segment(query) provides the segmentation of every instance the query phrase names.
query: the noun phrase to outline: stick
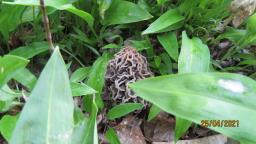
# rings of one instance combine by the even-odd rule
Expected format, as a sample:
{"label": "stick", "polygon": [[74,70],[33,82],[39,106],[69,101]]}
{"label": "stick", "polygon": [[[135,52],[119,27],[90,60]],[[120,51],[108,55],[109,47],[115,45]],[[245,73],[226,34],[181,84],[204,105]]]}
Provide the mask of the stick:
{"label": "stick", "polygon": [[53,41],[52,43],[52,38],[49,25],[49,21],[46,11],[45,7],[44,0],[40,0],[40,4],[43,18],[44,27],[46,32],[46,36],[49,46],[50,51],[53,51],[54,50]]}

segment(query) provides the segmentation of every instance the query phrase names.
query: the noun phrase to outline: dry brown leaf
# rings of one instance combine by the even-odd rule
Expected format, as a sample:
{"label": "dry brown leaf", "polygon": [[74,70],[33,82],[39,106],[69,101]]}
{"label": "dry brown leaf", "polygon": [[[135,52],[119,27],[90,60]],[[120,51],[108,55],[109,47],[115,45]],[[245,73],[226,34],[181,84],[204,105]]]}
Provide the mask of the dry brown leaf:
{"label": "dry brown leaf", "polygon": [[155,119],[149,122],[144,122],[144,133],[146,138],[151,141],[160,142],[170,142],[174,140],[174,130],[175,122],[174,118],[170,117],[167,113],[163,112],[161,112]]}
{"label": "dry brown leaf", "polygon": [[[227,142],[228,141],[226,136],[222,135],[213,135],[215,136],[211,136],[197,139],[189,140],[181,140],[176,143],[177,144],[226,144]],[[153,144],[176,144],[173,142],[153,142]]]}
{"label": "dry brown leaf", "polygon": [[249,16],[255,11],[256,5],[256,0],[233,0],[231,4],[231,13],[232,11],[233,18],[232,22],[235,27],[237,27]]}
{"label": "dry brown leaf", "polygon": [[115,127],[115,129],[120,140],[121,144],[146,144],[145,138],[144,137],[140,128],[141,120],[141,119],[136,118],[133,116],[129,116],[125,118],[119,125]]}

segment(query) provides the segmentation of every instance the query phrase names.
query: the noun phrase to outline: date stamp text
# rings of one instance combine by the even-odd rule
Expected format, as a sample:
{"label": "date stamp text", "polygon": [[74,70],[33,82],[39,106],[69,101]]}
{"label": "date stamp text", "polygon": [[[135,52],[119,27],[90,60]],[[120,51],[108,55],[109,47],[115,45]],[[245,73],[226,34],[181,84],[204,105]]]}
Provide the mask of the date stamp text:
{"label": "date stamp text", "polygon": [[201,120],[201,126],[206,127],[239,127],[239,120]]}

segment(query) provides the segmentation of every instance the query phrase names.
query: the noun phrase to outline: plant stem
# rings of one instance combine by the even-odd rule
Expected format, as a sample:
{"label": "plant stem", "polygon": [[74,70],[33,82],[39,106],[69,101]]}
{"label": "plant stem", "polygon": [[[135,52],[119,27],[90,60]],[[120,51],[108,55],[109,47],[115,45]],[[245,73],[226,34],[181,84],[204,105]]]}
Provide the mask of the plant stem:
{"label": "plant stem", "polygon": [[50,30],[49,21],[46,11],[45,7],[44,0],[40,0],[40,4],[43,18],[44,27],[46,32],[46,36],[49,46],[50,51],[53,51],[54,49],[53,43],[52,40],[52,36]]}

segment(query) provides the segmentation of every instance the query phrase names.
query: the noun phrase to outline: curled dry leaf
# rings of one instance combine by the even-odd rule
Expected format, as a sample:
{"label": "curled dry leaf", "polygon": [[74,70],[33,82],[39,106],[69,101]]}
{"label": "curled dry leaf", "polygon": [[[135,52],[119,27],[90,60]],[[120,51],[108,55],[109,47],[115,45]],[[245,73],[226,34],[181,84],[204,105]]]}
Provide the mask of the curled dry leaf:
{"label": "curled dry leaf", "polygon": [[238,27],[245,19],[246,18],[251,15],[255,11],[256,5],[256,0],[233,0],[231,4],[231,10],[233,17],[233,18],[232,22],[235,27]]}
{"label": "curled dry leaf", "polygon": [[140,127],[141,121],[142,123],[141,119],[135,118],[137,117],[129,116],[128,116],[117,126],[115,128],[116,131],[118,136],[121,143],[122,144],[146,144],[145,139],[141,130]]}
{"label": "curled dry leaf", "polygon": [[105,77],[105,96],[112,96],[112,99],[117,103],[135,102],[139,102],[146,106],[147,104],[143,99],[139,98],[128,88],[128,84],[136,81],[142,79],[152,76],[154,76],[149,68],[146,58],[144,56],[137,52],[135,48],[128,46],[126,46],[119,52],[115,55],[114,59],[110,60],[107,67],[107,71]]}
{"label": "curled dry leaf", "polygon": [[144,124],[144,132],[146,139],[155,142],[172,142],[174,139],[174,130],[175,122],[174,118],[170,117],[167,113],[163,112],[161,112],[156,118],[151,121],[145,121]]}

